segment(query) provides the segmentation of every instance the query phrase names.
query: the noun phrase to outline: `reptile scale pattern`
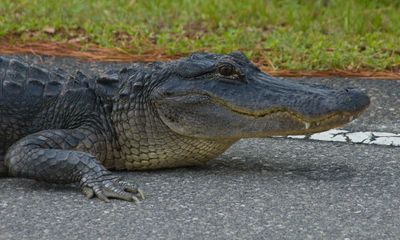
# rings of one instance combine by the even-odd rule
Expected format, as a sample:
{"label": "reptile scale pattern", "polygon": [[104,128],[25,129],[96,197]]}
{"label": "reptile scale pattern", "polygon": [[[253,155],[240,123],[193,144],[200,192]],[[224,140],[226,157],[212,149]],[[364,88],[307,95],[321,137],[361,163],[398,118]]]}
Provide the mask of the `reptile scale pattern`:
{"label": "reptile scale pattern", "polygon": [[55,183],[77,183],[87,197],[97,197],[105,201],[114,198],[138,202],[143,196],[142,192],[134,185],[120,179],[110,170],[141,170],[201,165],[222,153],[235,142],[242,138],[318,132],[347,123],[360,114],[370,103],[367,95],[355,89],[334,90],[323,86],[316,86],[275,79],[261,71],[239,51],[228,54],[196,53],[188,57],[169,62],[137,63],[121,69],[97,69],[92,75],[79,72],[72,73],[57,69],[46,69],[11,58],[0,57],[0,177],[11,176],[28,178]]}

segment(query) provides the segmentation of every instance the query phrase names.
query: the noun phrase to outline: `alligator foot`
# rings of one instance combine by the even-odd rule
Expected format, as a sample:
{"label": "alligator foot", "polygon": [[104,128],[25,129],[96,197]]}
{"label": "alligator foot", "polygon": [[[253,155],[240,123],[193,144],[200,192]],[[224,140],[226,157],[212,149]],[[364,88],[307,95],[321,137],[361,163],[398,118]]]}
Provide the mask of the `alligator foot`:
{"label": "alligator foot", "polygon": [[96,196],[100,199],[106,202],[110,202],[109,198],[119,199],[127,201],[132,201],[138,203],[144,199],[144,195],[141,189],[137,188],[132,184],[124,181],[117,177],[113,176],[103,176],[93,180],[85,179],[81,184],[81,188],[83,193],[89,198]]}

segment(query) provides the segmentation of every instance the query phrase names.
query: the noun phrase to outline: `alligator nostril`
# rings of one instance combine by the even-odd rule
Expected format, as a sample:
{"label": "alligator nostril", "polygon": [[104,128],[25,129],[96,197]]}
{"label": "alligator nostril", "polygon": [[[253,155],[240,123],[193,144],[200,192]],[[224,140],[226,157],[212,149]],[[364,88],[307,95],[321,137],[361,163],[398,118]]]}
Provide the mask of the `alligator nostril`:
{"label": "alligator nostril", "polygon": [[344,88],[343,91],[347,93],[351,93],[355,91],[358,92],[360,91],[356,88],[352,87],[347,87],[349,88]]}

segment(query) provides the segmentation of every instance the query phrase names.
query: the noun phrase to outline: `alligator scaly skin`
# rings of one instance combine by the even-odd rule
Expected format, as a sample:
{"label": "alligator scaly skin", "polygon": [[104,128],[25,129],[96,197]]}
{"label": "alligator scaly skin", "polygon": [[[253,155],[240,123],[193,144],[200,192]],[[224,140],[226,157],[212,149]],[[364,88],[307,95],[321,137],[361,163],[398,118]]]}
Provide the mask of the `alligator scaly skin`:
{"label": "alligator scaly skin", "polygon": [[144,196],[137,187],[118,178],[109,170],[140,170],[200,165],[218,156],[235,142],[242,138],[313,133],[323,131],[345,124],[361,113],[370,103],[367,95],[355,89],[343,89],[339,90],[276,79],[261,71],[240,52],[228,54],[195,53],[188,57],[165,63],[133,64],[129,67],[88,76],[80,72],[69,74],[60,70],[48,70],[10,58],[0,57],[0,175],[23,177],[57,183],[78,183],[88,197],[96,196],[105,201],[109,198],[117,198],[130,201],[137,201]]}
{"label": "alligator scaly skin", "polygon": [[[26,64],[14,59],[0,58],[0,161],[0,169],[8,169],[8,175],[29,178],[58,183],[78,183],[88,196],[95,194],[106,201],[106,196],[135,201],[140,194],[136,187],[122,181],[111,173],[107,168],[114,168],[115,154],[119,148],[116,142],[116,137],[110,121],[110,115],[109,99],[106,88],[115,85],[115,79],[88,79],[84,74],[77,72],[73,77],[61,72],[51,72],[44,69]],[[99,84],[95,81],[107,83],[103,85]]]}

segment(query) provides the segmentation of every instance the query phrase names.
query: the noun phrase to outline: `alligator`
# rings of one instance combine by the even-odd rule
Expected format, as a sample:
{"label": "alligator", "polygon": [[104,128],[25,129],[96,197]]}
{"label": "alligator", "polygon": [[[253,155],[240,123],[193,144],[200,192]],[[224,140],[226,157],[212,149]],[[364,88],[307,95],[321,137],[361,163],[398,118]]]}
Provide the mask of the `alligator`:
{"label": "alligator", "polygon": [[11,57],[0,57],[0,171],[3,177],[20,177],[55,183],[75,183],[88,198],[95,197],[108,202],[111,198],[137,202],[143,200],[143,193],[135,184],[125,181],[112,172],[112,170],[142,170],[201,165],[221,154],[239,139],[316,133],[340,126],[353,120],[369,105],[370,100],[366,94],[356,89],[332,89],[325,86],[302,83],[292,80],[274,78],[263,72],[240,52],[233,52],[229,54],[197,53],[174,61],[147,63],[133,63],[128,67],[90,76],[79,71],[72,73],[26,63]]}

